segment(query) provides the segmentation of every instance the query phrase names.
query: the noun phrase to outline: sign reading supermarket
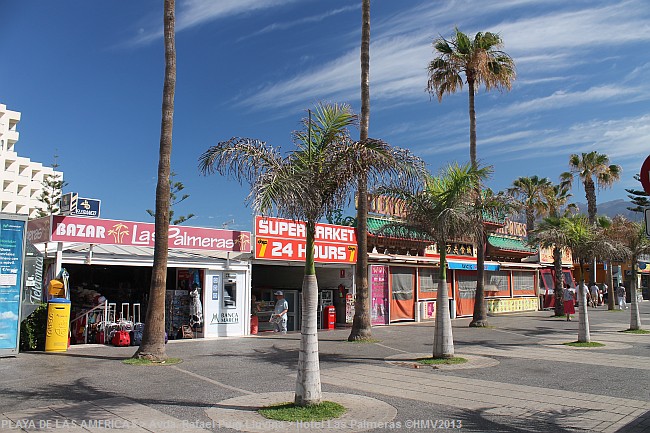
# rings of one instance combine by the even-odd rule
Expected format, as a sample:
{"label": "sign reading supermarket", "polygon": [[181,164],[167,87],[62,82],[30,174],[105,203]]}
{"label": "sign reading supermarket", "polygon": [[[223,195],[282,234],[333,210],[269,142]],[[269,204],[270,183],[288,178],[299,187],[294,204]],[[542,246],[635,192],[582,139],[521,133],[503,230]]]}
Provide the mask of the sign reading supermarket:
{"label": "sign reading supermarket", "polygon": [[[255,259],[298,261],[304,261],[306,256],[306,226],[304,222],[278,218],[256,216],[255,223]],[[353,227],[317,223],[316,228],[314,253],[316,262],[325,263],[355,263],[357,258],[356,231]]]}
{"label": "sign reading supermarket", "polygon": [[[155,225],[151,223],[101,219],[90,219],[81,217],[63,216],[53,216],[48,241],[57,242],[80,242],[84,243],[154,247],[155,231]],[[246,231],[238,231],[169,225],[169,249],[190,249],[220,251],[234,251],[249,252],[251,248],[251,233]]]}

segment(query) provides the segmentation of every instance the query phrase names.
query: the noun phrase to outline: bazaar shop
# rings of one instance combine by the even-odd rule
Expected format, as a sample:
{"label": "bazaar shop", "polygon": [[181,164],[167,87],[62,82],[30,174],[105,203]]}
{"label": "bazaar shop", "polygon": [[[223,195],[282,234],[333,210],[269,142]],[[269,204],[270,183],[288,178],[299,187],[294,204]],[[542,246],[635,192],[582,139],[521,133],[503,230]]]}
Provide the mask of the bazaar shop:
{"label": "bazaar shop", "polygon": [[[68,271],[72,306],[71,323],[72,340],[77,343],[100,342],[101,326],[133,325],[145,321],[152,272],[154,224],[148,223],[86,218],[67,216],[53,216],[31,221],[28,226],[28,236],[45,257],[46,280],[63,267]],[[248,333],[250,312],[250,232],[178,226],[171,225],[169,235],[169,250],[166,299],[165,328],[169,339],[244,335]]]}
{"label": "bazaar shop", "polygon": [[[268,321],[273,313],[275,300],[274,293],[278,290],[282,291],[289,305],[287,331],[299,331],[301,326],[301,295],[304,272],[305,250],[305,223],[286,219],[257,216],[255,220],[255,259],[252,266],[252,312],[257,316],[258,332],[273,331],[273,325]],[[318,223],[316,227],[315,252],[316,274],[319,288],[317,317],[319,329],[331,329],[337,326],[351,325],[354,312],[353,296],[354,274],[356,259],[356,231],[352,227]]]}

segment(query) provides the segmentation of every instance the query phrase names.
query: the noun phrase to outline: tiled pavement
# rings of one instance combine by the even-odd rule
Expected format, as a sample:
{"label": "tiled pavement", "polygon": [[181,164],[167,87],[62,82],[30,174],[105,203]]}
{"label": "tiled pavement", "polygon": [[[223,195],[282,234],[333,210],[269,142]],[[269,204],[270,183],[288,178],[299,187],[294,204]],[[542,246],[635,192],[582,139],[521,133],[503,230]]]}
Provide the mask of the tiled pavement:
{"label": "tiled pavement", "polygon": [[631,425],[620,431],[627,433],[650,432],[650,402],[520,385],[452,376],[430,369],[412,369],[404,368],[398,372],[392,366],[358,365],[325,370],[321,378],[323,383],[336,384],[345,383],[347,388],[365,392],[429,402],[435,404],[476,411],[492,415],[501,415],[546,421],[562,427],[597,432],[615,432],[633,421],[636,425]]}

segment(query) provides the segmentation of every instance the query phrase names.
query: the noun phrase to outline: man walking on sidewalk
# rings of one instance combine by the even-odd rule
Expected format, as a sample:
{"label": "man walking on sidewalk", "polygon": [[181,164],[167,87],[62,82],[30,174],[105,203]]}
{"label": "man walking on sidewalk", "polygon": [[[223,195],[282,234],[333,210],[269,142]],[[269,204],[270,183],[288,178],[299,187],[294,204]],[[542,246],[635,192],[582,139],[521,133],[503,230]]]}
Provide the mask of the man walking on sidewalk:
{"label": "man walking on sidewalk", "polygon": [[620,283],[616,290],[616,294],[617,296],[619,309],[627,309],[626,300],[626,291],[625,286],[621,283]]}

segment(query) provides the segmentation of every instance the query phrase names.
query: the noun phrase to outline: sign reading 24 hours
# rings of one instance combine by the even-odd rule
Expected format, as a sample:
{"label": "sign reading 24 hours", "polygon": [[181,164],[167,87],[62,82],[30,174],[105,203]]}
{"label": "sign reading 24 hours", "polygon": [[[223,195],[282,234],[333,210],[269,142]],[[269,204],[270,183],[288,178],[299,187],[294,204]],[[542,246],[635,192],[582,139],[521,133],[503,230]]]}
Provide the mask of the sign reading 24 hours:
{"label": "sign reading 24 hours", "polygon": [[[304,261],[306,256],[306,245],[304,241],[285,239],[264,238],[258,237],[256,243],[256,258],[271,260],[285,260]],[[316,262],[329,263],[352,263],[356,261],[356,245],[346,245],[318,242],[314,247],[314,256]]]}

